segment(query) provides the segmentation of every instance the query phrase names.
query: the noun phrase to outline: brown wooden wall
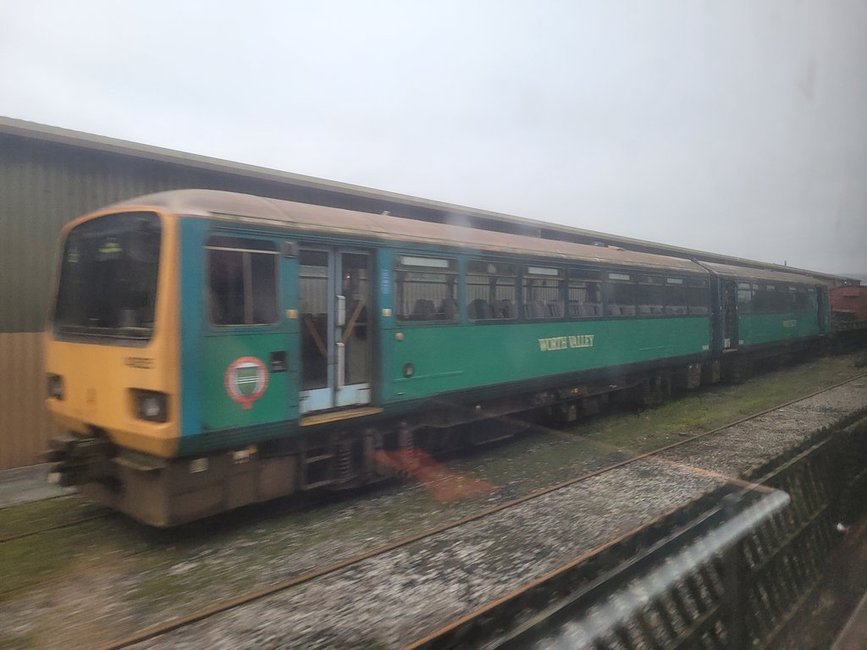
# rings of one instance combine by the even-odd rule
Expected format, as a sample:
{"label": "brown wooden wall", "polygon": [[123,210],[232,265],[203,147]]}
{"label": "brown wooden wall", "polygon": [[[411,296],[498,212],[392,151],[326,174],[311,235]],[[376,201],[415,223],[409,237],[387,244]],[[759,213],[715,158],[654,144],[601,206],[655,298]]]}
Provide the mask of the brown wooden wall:
{"label": "brown wooden wall", "polygon": [[32,464],[40,462],[40,454],[47,446],[49,438],[54,434],[55,428],[44,407],[45,384],[42,366],[42,334],[38,332],[21,333],[0,333],[0,433],[0,470]]}

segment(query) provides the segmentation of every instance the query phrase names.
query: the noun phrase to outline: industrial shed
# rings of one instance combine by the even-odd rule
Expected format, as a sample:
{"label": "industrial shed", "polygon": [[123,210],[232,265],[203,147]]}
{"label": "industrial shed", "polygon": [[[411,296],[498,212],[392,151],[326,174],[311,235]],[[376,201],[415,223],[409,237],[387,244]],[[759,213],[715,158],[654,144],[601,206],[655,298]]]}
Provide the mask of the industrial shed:
{"label": "industrial shed", "polygon": [[[461,223],[483,229],[591,244],[620,246],[627,249],[711,261],[782,269],[771,265],[583,230],[545,224],[510,216],[190,154],[0,117],[0,376],[4,377],[0,398],[0,470],[35,463],[54,431],[42,404],[44,388],[41,357],[41,341],[55,261],[55,249],[60,228],[72,218],[103,205],[142,194],[178,188],[220,189],[376,213],[387,212],[397,216],[428,221]],[[812,274],[833,283],[836,277]]]}

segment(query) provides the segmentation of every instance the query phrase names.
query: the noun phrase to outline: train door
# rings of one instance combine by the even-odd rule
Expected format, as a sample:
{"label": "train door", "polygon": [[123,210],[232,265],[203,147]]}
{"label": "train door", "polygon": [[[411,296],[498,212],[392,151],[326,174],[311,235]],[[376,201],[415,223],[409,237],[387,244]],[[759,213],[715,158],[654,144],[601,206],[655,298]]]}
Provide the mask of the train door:
{"label": "train door", "polygon": [[738,287],[735,281],[727,280],[723,282],[722,305],[722,340],[723,350],[737,349],[739,341],[738,320]]}
{"label": "train door", "polygon": [[818,329],[820,333],[827,333],[829,330],[830,311],[828,290],[824,287],[816,287],[815,291],[816,299],[816,304],[818,324]]}
{"label": "train door", "polygon": [[371,338],[368,334],[370,308],[370,255],[363,251],[321,247],[301,247],[299,255],[299,290],[301,326],[301,375],[300,412],[305,413],[368,404],[371,393]]}
{"label": "train door", "polygon": [[[290,370],[296,321],[282,317],[282,308],[294,304],[294,290],[289,286],[295,260],[285,254],[284,242],[240,229],[208,231],[205,220],[187,220],[183,223],[185,243],[182,265],[181,311],[185,324],[182,333],[182,378],[186,400],[181,411],[189,430],[214,430],[252,427],[297,418],[297,378]],[[198,337],[191,325],[201,323]],[[203,242],[200,249],[186,241]],[[198,277],[202,285],[193,284]]]}

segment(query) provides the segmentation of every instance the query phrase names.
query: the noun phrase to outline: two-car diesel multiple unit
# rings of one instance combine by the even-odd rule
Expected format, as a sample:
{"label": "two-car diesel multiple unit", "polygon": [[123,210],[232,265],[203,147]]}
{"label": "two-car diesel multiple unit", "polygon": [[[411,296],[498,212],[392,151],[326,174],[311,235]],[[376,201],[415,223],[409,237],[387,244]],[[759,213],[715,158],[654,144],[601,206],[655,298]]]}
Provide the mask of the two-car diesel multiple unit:
{"label": "two-car diesel multiple unit", "polygon": [[173,525],[254,502],[319,487],[342,488],[374,480],[394,470],[388,455],[417,446],[435,448],[454,441],[456,425],[496,415],[536,409],[569,421],[618,391],[634,390],[650,401],[676,386],[691,388],[739,372],[751,358],[816,344],[827,328],[827,289],[809,277],[444,225],[216,191],[182,190],[137,198],[95,212],[70,223],[64,231],[55,302],[44,344],[50,409],[67,434],[54,443],[52,454],[60,481],[153,526]]}

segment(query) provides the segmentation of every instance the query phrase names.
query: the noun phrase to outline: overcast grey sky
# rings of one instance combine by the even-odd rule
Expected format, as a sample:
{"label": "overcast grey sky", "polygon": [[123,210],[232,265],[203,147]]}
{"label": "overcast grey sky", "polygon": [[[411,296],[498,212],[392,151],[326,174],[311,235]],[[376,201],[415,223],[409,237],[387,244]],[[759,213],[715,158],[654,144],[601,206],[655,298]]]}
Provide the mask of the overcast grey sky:
{"label": "overcast grey sky", "polygon": [[240,2],[0,0],[0,115],[558,223],[834,273],[867,273],[867,0],[567,1]]}

